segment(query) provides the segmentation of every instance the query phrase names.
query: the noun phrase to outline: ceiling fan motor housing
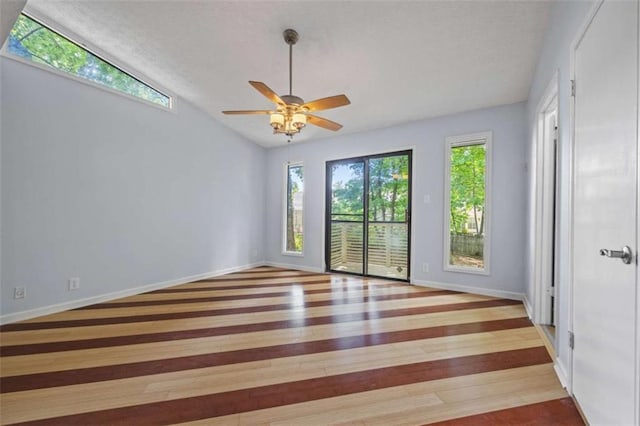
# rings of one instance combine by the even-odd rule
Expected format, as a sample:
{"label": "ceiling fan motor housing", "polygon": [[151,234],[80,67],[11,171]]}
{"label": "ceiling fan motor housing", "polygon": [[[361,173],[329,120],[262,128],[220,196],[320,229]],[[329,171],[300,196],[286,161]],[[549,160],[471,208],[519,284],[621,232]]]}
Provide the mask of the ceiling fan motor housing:
{"label": "ceiling fan motor housing", "polygon": [[281,98],[286,104],[287,106],[292,105],[300,106],[304,104],[304,103],[303,99],[297,96],[293,95],[282,95]]}

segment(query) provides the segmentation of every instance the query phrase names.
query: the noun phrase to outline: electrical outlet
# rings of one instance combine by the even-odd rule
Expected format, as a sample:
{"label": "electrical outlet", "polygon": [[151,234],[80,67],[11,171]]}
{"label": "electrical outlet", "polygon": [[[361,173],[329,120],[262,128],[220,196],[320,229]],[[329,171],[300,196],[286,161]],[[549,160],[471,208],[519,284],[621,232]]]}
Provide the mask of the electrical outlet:
{"label": "electrical outlet", "polygon": [[73,277],[68,279],[68,290],[71,291],[78,290],[80,287],[80,278],[78,277]]}
{"label": "electrical outlet", "polygon": [[426,194],[425,196],[424,194],[424,204],[428,204],[432,201],[431,200],[430,194]]}
{"label": "electrical outlet", "polygon": [[423,263],[422,266],[422,272],[424,273],[428,273],[429,271],[429,264],[427,263]]}
{"label": "electrical outlet", "polygon": [[14,299],[24,299],[26,296],[26,288],[24,287],[15,287],[14,290]]}
{"label": "electrical outlet", "polygon": [[253,260],[257,259],[258,255],[258,250],[255,248],[254,247],[251,251],[251,256],[252,260]]}

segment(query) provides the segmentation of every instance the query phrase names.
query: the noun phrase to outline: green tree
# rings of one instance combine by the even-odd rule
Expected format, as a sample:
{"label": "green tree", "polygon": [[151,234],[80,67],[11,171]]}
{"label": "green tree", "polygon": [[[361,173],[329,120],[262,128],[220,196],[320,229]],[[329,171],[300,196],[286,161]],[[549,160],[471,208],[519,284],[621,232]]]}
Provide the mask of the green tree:
{"label": "green tree", "polygon": [[[353,163],[349,165],[349,178],[346,182],[340,181],[333,182],[332,195],[332,214],[337,215],[340,220],[360,220],[356,217],[346,215],[363,215],[364,208],[363,191],[364,168],[362,163]],[[335,165],[332,171],[333,176],[339,173],[339,169],[345,167],[342,165]]]}
{"label": "green tree", "polygon": [[80,46],[24,15],[20,15],[10,34],[8,51],[14,54],[68,73],[164,106],[169,107],[169,98],[163,94],[89,52]]}
{"label": "green tree", "polygon": [[408,206],[408,156],[394,156],[392,157],[374,158],[369,161],[369,174],[370,178],[369,199],[369,220],[376,221],[402,221],[406,220],[406,214]]}
{"label": "green tree", "polygon": [[[369,161],[369,186],[368,191],[369,221],[405,221],[408,207],[408,157],[404,155],[390,157],[374,158]],[[363,215],[364,211],[364,170],[363,163],[351,163],[349,167],[349,178],[346,182],[340,181],[334,181],[332,191],[332,213],[335,218],[342,220],[362,220],[360,218],[347,215]],[[333,176],[345,174],[345,170],[339,171],[345,165],[335,165],[332,171]]]}
{"label": "green tree", "polygon": [[451,232],[461,233],[466,232],[465,224],[469,219],[470,214],[475,223],[475,228],[479,235],[483,235],[485,218],[484,210],[485,202],[485,171],[486,153],[484,144],[454,147],[451,149],[450,160],[450,227]]}
{"label": "green tree", "polygon": [[287,196],[287,230],[286,234],[287,238],[286,245],[286,251],[301,252],[303,248],[303,234],[302,229],[299,228],[300,224],[296,222],[296,216],[294,206],[294,197],[296,193],[303,191],[303,166],[289,166],[288,171]]}
{"label": "green tree", "polygon": [[21,15],[16,22],[11,32],[11,36],[24,47],[34,62],[39,62],[72,74],[77,74],[80,68],[86,63],[87,57],[87,52],[76,45],[25,16]]}

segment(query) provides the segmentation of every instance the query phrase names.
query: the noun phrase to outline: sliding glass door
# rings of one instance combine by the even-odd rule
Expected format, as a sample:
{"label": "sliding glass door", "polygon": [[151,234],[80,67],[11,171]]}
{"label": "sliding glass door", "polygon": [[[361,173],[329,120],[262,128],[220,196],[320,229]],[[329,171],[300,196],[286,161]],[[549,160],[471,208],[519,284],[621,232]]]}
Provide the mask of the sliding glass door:
{"label": "sliding glass door", "polygon": [[409,274],[411,190],[411,150],[393,153],[354,158],[327,162],[326,205],[326,267],[328,271],[343,272],[405,280],[409,280]]}
{"label": "sliding glass door", "polygon": [[329,225],[327,229],[328,237],[327,269],[337,271],[364,274],[364,183],[365,163],[363,159],[335,161],[327,164],[327,192],[329,211]]}

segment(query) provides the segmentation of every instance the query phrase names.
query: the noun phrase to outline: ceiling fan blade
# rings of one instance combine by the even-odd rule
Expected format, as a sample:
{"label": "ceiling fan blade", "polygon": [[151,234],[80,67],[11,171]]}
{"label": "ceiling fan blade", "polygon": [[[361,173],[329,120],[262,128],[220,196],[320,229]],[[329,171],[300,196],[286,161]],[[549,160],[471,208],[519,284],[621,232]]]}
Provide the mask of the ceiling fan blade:
{"label": "ceiling fan blade", "polygon": [[285,105],[285,102],[271,89],[265,84],[261,82],[249,81],[251,85],[268,99],[272,102],[279,105]]}
{"label": "ceiling fan blade", "polygon": [[307,122],[316,126],[324,128],[328,130],[337,131],[344,127],[340,124],[327,119],[309,114],[307,114]]}
{"label": "ceiling fan blade", "polygon": [[263,114],[265,115],[273,113],[273,111],[265,110],[233,110],[229,111],[222,111],[223,114],[231,115],[252,114]]}
{"label": "ceiling fan blade", "polygon": [[319,99],[305,103],[302,107],[305,108],[310,112],[331,109],[351,104],[350,101],[345,94],[338,95]]}

